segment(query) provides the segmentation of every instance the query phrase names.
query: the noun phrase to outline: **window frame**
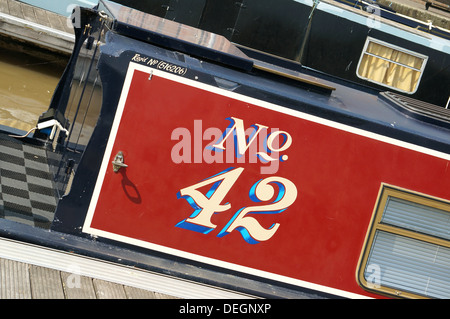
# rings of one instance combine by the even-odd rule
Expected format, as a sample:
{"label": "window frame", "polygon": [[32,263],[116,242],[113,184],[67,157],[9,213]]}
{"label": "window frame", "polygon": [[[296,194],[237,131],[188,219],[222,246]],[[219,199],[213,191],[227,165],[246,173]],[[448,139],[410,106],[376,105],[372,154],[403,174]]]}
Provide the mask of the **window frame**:
{"label": "window frame", "polygon": [[376,286],[371,283],[368,283],[364,275],[377,231],[382,231],[401,236],[445,247],[450,248],[450,240],[448,240],[406,229],[396,226],[384,224],[381,221],[389,198],[392,197],[433,208],[441,209],[450,213],[450,201],[386,184],[382,183],[372,217],[366,236],[360,258],[358,263],[356,275],[358,284],[364,289],[377,294],[405,298],[428,299],[429,297],[389,287],[381,286]]}
{"label": "window frame", "polygon": [[[367,37],[356,69],[356,73],[357,77],[366,81],[385,87],[401,92],[411,95],[417,92],[428,60],[428,56],[406,49],[372,37]],[[362,62],[365,54],[376,57],[383,60],[420,72],[420,75],[415,88],[413,91],[409,91],[403,90],[387,84],[382,83],[360,75],[359,73]],[[422,65],[420,69],[404,65],[404,64],[381,57],[375,55],[367,52],[368,47],[371,42],[378,44],[383,46],[418,58],[423,59]]]}

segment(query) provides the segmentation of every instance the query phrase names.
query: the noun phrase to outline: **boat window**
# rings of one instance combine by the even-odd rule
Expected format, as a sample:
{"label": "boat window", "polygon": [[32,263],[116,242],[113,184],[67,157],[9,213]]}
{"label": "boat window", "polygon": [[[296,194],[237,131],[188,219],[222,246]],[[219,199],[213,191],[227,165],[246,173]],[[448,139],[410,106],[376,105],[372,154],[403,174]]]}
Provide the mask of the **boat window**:
{"label": "boat window", "polygon": [[399,91],[411,94],[417,90],[424,69],[427,61],[428,57],[372,38],[368,37],[366,41],[359,63],[357,70],[358,77],[381,85],[386,87],[393,88]]}
{"label": "boat window", "polygon": [[367,240],[358,269],[358,276],[360,284],[365,288],[376,292],[409,298],[450,298],[450,202],[420,194],[383,185],[380,193],[371,227],[368,233]]}

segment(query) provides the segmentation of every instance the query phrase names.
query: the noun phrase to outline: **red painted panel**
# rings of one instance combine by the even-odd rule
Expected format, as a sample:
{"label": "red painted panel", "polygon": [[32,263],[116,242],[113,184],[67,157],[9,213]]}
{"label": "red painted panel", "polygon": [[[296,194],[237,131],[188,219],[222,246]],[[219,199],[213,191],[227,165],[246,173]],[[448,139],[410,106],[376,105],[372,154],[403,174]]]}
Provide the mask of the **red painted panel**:
{"label": "red painted panel", "polygon": [[[386,183],[439,197],[449,199],[450,173],[447,160],[301,118],[237,99],[237,95],[229,97],[171,80],[154,74],[150,81],[148,73],[136,70],[133,77],[108,165],[118,151],[123,151],[127,168],[116,173],[108,166],[90,228],[204,257],[360,294],[368,294],[357,285],[355,278],[356,267],[381,184]],[[260,161],[252,164],[247,156],[244,163],[237,163],[234,155],[223,163],[206,163],[201,151],[208,145],[219,141],[218,132],[223,132],[230,123],[230,117],[242,120],[245,128],[258,124],[286,132],[292,139],[292,144],[278,156],[287,156],[284,161],[273,161],[271,174],[261,174],[261,168],[270,166]],[[225,179],[212,190],[213,182],[198,189],[203,195],[196,198],[213,199],[219,190],[226,190],[221,205],[229,204],[229,208],[211,215],[210,222],[217,226],[206,233],[189,229],[190,222],[181,227],[175,226],[192,215],[195,210],[186,198],[176,197],[180,191],[231,168],[244,168],[236,180],[229,169]],[[246,217],[255,219],[263,228],[268,229],[275,223],[277,228],[270,238],[254,243],[247,242],[238,228],[223,236],[223,230],[241,208],[252,206],[262,207],[273,201],[289,201],[289,195],[296,199],[284,211],[274,214],[256,214],[254,208]],[[272,199],[266,202],[254,202],[250,197],[252,186],[259,180],[272,177],[281,181],[265,188],[274,192]],[[281,199],[277,199],[280,184],[286,186],[286,193]],[[178,163],[182,154],[188,163]],[[232,186],[227,191],[225,180]],[[208,137],[213,132],[216,136]]]}

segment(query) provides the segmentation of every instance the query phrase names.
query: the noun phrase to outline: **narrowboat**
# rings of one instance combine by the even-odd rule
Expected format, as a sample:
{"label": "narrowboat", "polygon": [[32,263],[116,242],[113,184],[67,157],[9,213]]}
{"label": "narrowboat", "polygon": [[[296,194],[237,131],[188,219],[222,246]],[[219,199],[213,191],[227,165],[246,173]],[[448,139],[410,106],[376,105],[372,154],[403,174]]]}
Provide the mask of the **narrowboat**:
{"label": "narrowboat", "polygon": [[[450,291],[450,109],[402,95],[394,90],[381,90],[306,67],[287,68],[285,60],[260,51],[256,57],[221,35],[149,14],[111,1],[101,0],[95,8],[76,7],[72,15],[76,40],[72,55],[55,91],[48,110],[36,120],[36,127],[28,132],[20,132],[3,126],[0,133],[1,203],[0,236],[4,238],[157,273],[219,289],[264,298],[449,298]],[[374,31],[369,42],[384,45]]]}

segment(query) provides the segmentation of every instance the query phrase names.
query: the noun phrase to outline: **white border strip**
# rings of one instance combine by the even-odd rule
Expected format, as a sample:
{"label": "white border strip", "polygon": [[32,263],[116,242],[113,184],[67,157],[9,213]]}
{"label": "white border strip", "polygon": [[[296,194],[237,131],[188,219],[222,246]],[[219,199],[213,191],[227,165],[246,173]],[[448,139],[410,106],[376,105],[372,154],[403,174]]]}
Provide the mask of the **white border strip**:
{"label": "white border strip", "polygon": [[137,269],[107,262],[50,249],[2,238],[0,238],[0,257],[7,259],[43,267],[71,273],[76,269],[75,275],[86,276],[92,278],[103,280],[167,295],[187,299],[250,299],[250,296],[204,285],[147,271]]}
{"label": "white border strip", "polygon": [[394,139],[321,118],[242,95],[211,86],[142,65],[130,62],[116,114],[96,184],[83,228],[83,232],[154,250],[189,259],[234,270],[240,272],[247,273],[266,278],[336,295],[351,298],[368,298],[365,296],[288,277],[251,268],[222,261],[170,248],[92,228],[91,224],[104,179],[106,171],[110,166],[109,159],[111,155],[133,76],[136,70],[144,72],[170,80],[217,94],[235,99],[299,118],[331,127],[344,131],[412,150],[447,160],[450,160],[450,154],[443,153]]}

